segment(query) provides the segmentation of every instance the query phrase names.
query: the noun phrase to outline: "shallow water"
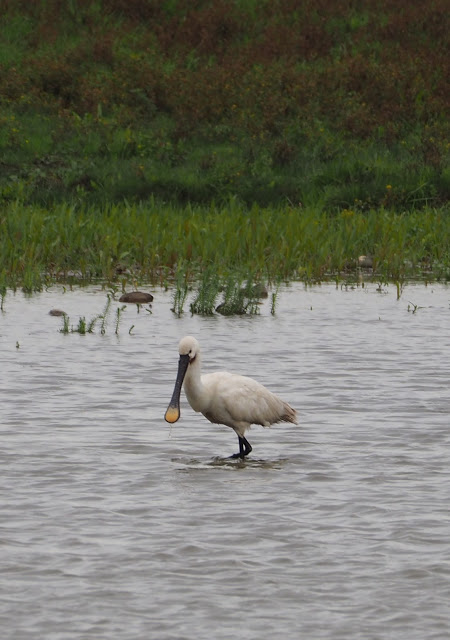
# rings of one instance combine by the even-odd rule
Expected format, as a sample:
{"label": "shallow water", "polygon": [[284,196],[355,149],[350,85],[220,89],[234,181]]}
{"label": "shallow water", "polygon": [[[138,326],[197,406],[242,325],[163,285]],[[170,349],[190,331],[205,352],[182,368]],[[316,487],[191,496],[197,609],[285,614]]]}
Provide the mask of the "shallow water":
{"label": "shallow water", "polygon": [[[52,307],[64,308],[75,326],[80,315],[90,319],[103,309],[107,295],[98,287],[68,291],[58,286],[31,298],[8,293],[0,320],[1,391],[0,506],[0,624],[2,639],[91,640],[180,640],[302,638],[308,639],[447,639],[450,632],[450,338],[450,289],[440,285],[406,287],[399,301],[394,286],[377,291],[377,284],[346,291],[330,284],[307,289],[297,283],[282,289],[275,317],[266,300],[258,317],[176,317],[170,312],[171,293],[156,290],[152,314],[128,304],[116,336],[112,314],[105,335],[60,334],[62,319],[47,315]],[[204,371],[220,368],[254,376],[298,409],[301,425],[276,425],[271,429],[253,428],[248,435],[254,451],[245,462],[226,458],[238,449],[237,437],[230,428],[212,425],[183,401],[181,420],[171,427],[162,420],[176,379],[178,339],[186,334],[196,335],[202,344]]]}

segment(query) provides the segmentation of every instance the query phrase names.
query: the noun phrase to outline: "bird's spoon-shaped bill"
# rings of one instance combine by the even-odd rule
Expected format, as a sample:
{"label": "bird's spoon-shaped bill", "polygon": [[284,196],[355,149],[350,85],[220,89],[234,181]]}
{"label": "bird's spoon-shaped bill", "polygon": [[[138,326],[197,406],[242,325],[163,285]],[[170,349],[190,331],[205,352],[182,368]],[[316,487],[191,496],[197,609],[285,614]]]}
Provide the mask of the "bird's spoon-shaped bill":
{"label": "bird's spoon-shaped bill", "polygon": [[180,395],[183,382],[190,360],[189,355],[180,355],[177,378],[176,379],[174,390],[171,400],[165,414],[165,420],[169,423],[175,423],[180,417]]}
{"label": "bird's spoon-shaped bill", "polygon": [[165,416],[165,418],[166,422],[171,423],[175,423],[180,417],[180,410],[179,406],[169,406],[166,411]]}

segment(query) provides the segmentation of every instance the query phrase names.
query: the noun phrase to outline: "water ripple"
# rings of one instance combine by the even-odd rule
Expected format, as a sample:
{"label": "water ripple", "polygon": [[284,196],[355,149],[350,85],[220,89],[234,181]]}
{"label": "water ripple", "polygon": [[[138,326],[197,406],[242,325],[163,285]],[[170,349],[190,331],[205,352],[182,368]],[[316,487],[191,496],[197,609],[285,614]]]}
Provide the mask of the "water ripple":
{"label": "water ripple", "polygon": [[[51,307],[63,307],[73,318],[101,313],[106,293],[95,287],[66,292],[57,286],[32,298],[8,294],[0,321],[2,372],[0,508],[0,623],[4,640],[111,640],[268,639],[272,638],[442,640],[449,636],[450,568],[450,447],[448,382],[450,378],[449,289],[444,286],[408,286],[420,310],[412,315],[392,287],[380,296],[374,284],[345,293],[328,284],[313,288],[293,284],[281,291],[275,319],[265,302],[257,319],[172,317],[170,292],[156,291],[152,315],[142,315],[129,305],[122,320],[123,335],[64,335],[59,332],[60,320],[47,315]],[[228,369],[256,377],[297,407],[301,426],[277,425],[268,431],[254,427],[249,435],[254,451],[245,461],[228,458],[238,447],[233,431],[209,423],[183,403],[181,420],[170,428],[162,421],[176,375],[178,339],[186,333],[200,336],[206,369],[220,368],[223,353]],[[135,324],[131,336],[124,327]]]}

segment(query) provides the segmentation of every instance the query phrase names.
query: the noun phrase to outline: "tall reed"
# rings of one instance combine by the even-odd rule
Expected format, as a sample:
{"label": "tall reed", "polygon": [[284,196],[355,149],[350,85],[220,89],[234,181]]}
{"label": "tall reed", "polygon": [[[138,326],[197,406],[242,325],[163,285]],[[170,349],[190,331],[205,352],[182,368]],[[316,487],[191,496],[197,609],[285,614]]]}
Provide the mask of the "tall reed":
{"label": "tall reed", "polygon": [[0,234],[0,273],[6,286],[15,287],[20,283],[27,292],[41,289],[47,281],[72,279],[81,282],[100,278],[105,281],[120,280],[125,269],[130,269],[136,278],[159,281],[163,272],[165,280],[177,279],[180,296],[175,307],[182,310],[187,294],[187,283],[203,278],[212,297],[216,278],[224,278],[230,273],[251,273],[254,280],[298,279],[316,281],[341,274],[356,266],[358,255],[372,255],[375,272],[394,280],[424,275],[450,279],[450,216],[445,208],[396,213],[383,209],[360,211],[355,207],[330,215],[316,207],[260,207],[255,205],[249,209],[233,200],[226,205],[192,206],[181,207],[154,201],[139,205],[111,205],[102,209],[59,205],[50,210],[17,202],[7,204],[3,210],[3,225],[9,232]]}

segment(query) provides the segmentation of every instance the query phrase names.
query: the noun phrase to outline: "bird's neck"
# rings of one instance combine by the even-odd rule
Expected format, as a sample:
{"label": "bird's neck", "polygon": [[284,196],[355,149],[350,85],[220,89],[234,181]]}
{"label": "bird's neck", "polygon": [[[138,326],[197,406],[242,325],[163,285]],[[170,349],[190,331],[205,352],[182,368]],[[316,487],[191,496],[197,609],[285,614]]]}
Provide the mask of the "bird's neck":
{"label": "bird's neck", "polygon": [[199,412],[203,411],[206,405],[207,401],[205,394],[205,389],[201,379],[201,370],[200,357],[198,354],[194,361],[190,363],[184,381],[184,387],[185,393],[190,405],[195,411]]}

